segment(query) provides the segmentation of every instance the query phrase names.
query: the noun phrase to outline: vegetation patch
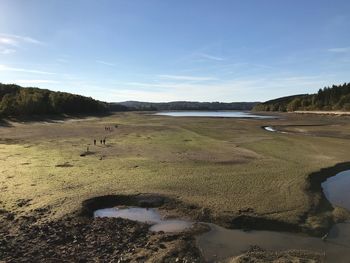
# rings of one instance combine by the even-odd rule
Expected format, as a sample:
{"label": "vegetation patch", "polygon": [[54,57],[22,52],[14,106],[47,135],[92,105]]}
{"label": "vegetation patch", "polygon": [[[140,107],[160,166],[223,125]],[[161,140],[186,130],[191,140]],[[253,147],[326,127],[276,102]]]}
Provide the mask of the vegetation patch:
{"label": "vegetation patch", "polygon": [[63,92],[57,92],[36,88],[24,88],[14,84],[4,84],[0,83],[0,117],[17,116],[30,116],[34,114],[40,115],[45,114],[66,114],[89,113],[99,113],[108,111],[108,107],[105,103],[86,97]]}
{"label": "vegetation patch", "polygon": [[350,111],[350,83],[345,83],[342,85],[335,85],[321,89],[315,94],[304,94],[284,97],[264,102],[256,105],[253,109],[255,111],[300,111],[304,110],[308,111],[323,110],[325,111],[336,110]]}

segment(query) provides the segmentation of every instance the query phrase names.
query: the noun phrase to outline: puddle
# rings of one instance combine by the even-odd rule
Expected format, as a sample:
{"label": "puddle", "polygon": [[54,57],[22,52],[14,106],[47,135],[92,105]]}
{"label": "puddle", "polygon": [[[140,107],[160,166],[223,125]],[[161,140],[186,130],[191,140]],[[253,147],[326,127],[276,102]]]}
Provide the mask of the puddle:
{"label": "puddle", "polygon": [[162,218],[157,209],[149,208],[142,208],[133,207],[129,208],[108,208],[96,210],[94,213],[94,217],[114,217],[128,219],[140,222],[151,224],[150,230],[156,232],[162,231],[165,232],[181,232],[192,227],[192,223],[188,221],[181,220],[175,219],[162,219]]}
{"label": "puddle", "polygon": [[278,131],[274,128],[270,126],[264,126],[263,128],[268,131],[272,132],[276,132]]}
{"label": "puddle", "polygon": [[350,170],[349,170],[338,173],[337,175],[336,175],[327,179],[323,184],[322,182],[322,187],[326,197],[333,205],[339,206],[347,209],[350,210],[350,190],[349,192],[350,186]]}
{"label": "puddle", "polygon": [[112,217],[128,219],[140,222],[147,223],[156,223],[161,221],[161,218],[158,212],[155,211],[155,209],[137,208],[128,208],[124,209],[112,208],[107,208],[103,209],[97,210],[94,213],[94,217]]}
{"label": "puddle", "polygon": [[263,129],[270,132],[274,132],[286,134],[287,132],[277,130],[277,129],[271,126],[262,126]]}
{"label": "puddle", "polygon": [[[256,245],[266,250],[275,251],[279,251],[295,249],[315,251],[325,255],[324,262],[333,262],[344,263],[348,263],[350,258],[350,222],[345,222],[334,225],[330,231],[325,242],[320,238],[312,237],[300,234],[296,234],[270,231],[252,231],[246,232],[241,230],[231,229],[226,229],[214,224],[208,224],[212,229],[208,232],[196,237],[196,241],[198,246],[202,252],[205,259],[209,262],[214,262],[236,256],[240,255],[249,249],[251,245]],[[339,173],[330,178],[321,185],[328,200],[335,205],[350,209],[350,176],[350,170]]]}

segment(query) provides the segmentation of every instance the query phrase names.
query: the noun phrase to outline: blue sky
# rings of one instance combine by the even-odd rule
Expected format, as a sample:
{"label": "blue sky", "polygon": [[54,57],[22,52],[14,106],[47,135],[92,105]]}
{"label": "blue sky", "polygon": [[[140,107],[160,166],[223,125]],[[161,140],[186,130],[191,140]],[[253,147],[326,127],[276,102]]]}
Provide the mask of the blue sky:
{"label": "blue sky", "polygon": [[158,101],[188,100],[195,101],[262,101],[281,96],[302,93],[312,93],[325,86],[350,82],[350,1],[346,0],[296,0],[292,1],[268,0],[122,0],[0,0],[0,82],[65,91],[89,96],[106,101],[123,101],[127,100]]}

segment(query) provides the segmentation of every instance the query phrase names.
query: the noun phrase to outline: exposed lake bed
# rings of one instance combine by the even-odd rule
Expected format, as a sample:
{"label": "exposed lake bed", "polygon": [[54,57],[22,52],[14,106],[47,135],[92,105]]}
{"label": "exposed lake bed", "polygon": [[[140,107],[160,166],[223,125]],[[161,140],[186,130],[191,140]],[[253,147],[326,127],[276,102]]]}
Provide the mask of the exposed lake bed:
{"label": "exposed lake bed", "polygon": [[[301,227],[309,227],[306,232],[313,229],[313,225],[302,225],[311,221],[323,236],[327,231],[328,220],[332,220],[332,206],[323,202],[320,211],[318,204],[323,200],[321,184],[325,178],[348,169],[346,165],[326,172],[323,180],[309,184],[309,176],[321,169],[348,161],[348,140],[349,126],[346,117],[284,115],[278,119],[234,118],[182,118],[162,117],[140,113],[125,113],[94,120],[83,120],[78,122],[14,124],[10,127],[1,129],[1,186],[2,223],[0,235],[7,237],[2,249],[8,248],[4,258],[11,259],[15,247],[21,248],[17,257],[35,259],[39,244],[44,249],[37,254],[48,258],[47,252],[69,261],[77,261],[77,255],[91,255],[111,260],[121,257],[135,260],[140,254],[131,250],[143,251],[146,258],[167,253],[180,260],[199,258],[192,231],[172,232],[152,231],[149,224],[118,218],[93,218],[93,213],[72,219],[64,217],[79,210],[81,203],[93,197],[119,193],[125,202],[109,203],[112,199],[91,207],[91,211],[118,206],[122,209],[127,207],[157,209],[170,213],[169,221],[174,220],[214,223],[215,231],[203,233],[212,241],[201,247],[203,254],[210,258],[238,257],[248,250],[251,256],[264,253],[271,256],[274,249],[280,252],[293,248],[293,239],[300,243],[299,238],[316,239],[323,243],[347,240],[346,223],[339,223],[332,228],[325,242],[321,238],[287,233],[299,231]],[[280,127],[292,124],[316,136],[305,136],[301,134],[278,135],[261,129],[262,126]],[[177,202],[164,202],[156,196],[150,199],[142,197],[138,202],[131,202],[126,196],[145,192],[173,197]],[[94,154],[80,159],[79,154],[87,148],[84,143],[106,135],[108,145],[89,145]],[[241,247],[228,245],[224,242],[235,243],[237,236],[245,240]],[[35,225],[41,226],[39,230],[49,229],[48,235],[39,235]],[[323,250],[310,245],[310,250],[321,255]],[[115,127],[116,123],[119,127],[109,132],[103,130],[106,125]],[[273,237],[271,242],[264,244],[262,237],[268,238],[269,234]],[[176,247],[178,252],[175,257],[170,251]],[[59,248],[67,250],[69,254],[63,255]],[[117,245],[118,237],[123,239],[122,245]],[[92,247],[90,242],[103,242]],[[54,248],[51,242],[59,242]],[[62,233],[73,232],[65,237]],[[118,231],[116,239],[111,236]],[[8,230],[18,235],[13,237]],[[253,244],[260,244],[260,250]],[[113,254],[115,247],[119,254]],[[99,252],[97,247],[105,247]],[[223,236],[229,237],[223,242]],[[320,218],[322,229],[318,224]],[[310,257],[316,256],[305,253]]]}

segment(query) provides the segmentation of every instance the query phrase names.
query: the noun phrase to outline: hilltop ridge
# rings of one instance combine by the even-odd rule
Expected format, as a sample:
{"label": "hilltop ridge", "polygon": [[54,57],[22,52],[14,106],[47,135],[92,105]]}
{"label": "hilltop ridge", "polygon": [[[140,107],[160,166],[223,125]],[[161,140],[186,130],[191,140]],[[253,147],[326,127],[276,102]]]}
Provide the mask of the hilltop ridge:
{"label": "hilltop ridge", "polygon": [[255,105],[253,109],[255,111],[312,111],[319,110],[330,111],[335,110],[346,111],[350,111],[350,83],[345,83],[341,85],[335,85],[321,89],[315,94],[302,94],[283,97],[271,100]]}

